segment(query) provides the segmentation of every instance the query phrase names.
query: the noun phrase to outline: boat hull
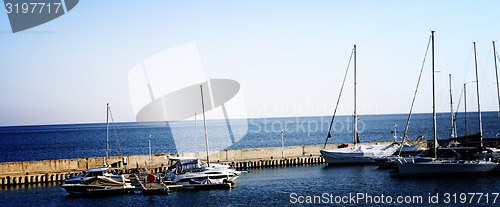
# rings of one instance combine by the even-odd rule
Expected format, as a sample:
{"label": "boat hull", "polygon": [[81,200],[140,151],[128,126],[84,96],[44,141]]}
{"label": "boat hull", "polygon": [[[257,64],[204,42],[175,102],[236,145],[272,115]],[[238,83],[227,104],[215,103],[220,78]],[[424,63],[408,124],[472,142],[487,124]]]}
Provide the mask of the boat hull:
{"label": "boat hull", "polygon": [[61,186],[61,187],[65,189],[68,193],[78,195],[101,195],[120,194],[124,194],[129,193],[132,189],[133,191],[133,187],[121,186],[111,186],[113,187],[107,186],[90,185],[78,184],[65,184]]}
{"label": "boat hull", "polygon": [[474,174],[495,173],[500,172],[500,164],[498,163],[486,161],[476,161],[454,162],[444,162],[434,161],[432,162],[426,162],[408,163],[398,164],[398,170],[400,175],[414,175],[447,174]]}
{"label": "boat hull", "polygon": [[321,150],[320,152],[325,160],[326,163],[331,164],[357,164],[370,163],[374,163],[374,161],[373,159],[369,157],[357,156],[338,156],[340,155],[334,153],[330,153],[326,151]]}
{"label": "boat hull", "polygon": [[329,164],[353,164],[374,163],[373,158],[391,155],[395,152],[396,148],[394,145],[359,145],[345,148],[329,150],[319,150],[325,160]]}

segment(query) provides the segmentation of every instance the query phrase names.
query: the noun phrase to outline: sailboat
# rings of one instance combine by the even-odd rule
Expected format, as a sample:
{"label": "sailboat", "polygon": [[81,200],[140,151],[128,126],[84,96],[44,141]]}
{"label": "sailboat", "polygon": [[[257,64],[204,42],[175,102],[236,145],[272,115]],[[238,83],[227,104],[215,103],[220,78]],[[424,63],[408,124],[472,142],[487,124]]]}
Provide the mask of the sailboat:
{"label": "sailboat", "polygon": [[[498,144],[494,144],[499,142],[500,138],[497,137],[493,138],[483,138],[482,143],[481,141],[482,137],[482,133],[478,133],[470,135],[467,134],[467,117],[465,112],[465,136],[457,137],[453,137],[448,140],[451,142],[460,143],[460,145],[465,146],[478,146],[483,144],[484,143],[489,143],[489,147],[493,146],[498,148]],[[496,84],[498,103],[498,117],[500,117],[500,89],[498,72],[498,68],[497,59],[500,59],[497,52],[496,51],[495,41],[492,41],[493,45],[494,62],[495,70]],[[466,83],[465,85],[464,83],[464,95],[465,93]],[[498,149],[496,149],[491,148],[495,151]]]}
{"label": "sailboat", "polygon": [[232,182],[242,174],[243,172],[230,168],[230,166],[210,163],[208,144],[208,135],[207,131],[205,113],[203,93],[203,85],[200,85],[202,109],[203,115],[207,158],[207,162],[200,161],[199,158],[193,157],[172,157],[168,156],[165,158],[170,160],[172,164],[165,173],[165,178],[173,184],[215,184]]}
{"label": "sailboat", "polygon": [[[410,141],[407,135],[412,115],[417,93],[419,88],[420,83],[424,67],[427,55],[432,38],[429,38],[429,40],[420,71],[412,102],[411,103],[405,128],[403,137],[402,138],[402,143],[403,147],[397,150],[398,152],[393,155],[374,158],[377,165],[382,168],[397,168],[397,163],[403,162],[407,162],[407,160],[418,161],[432,161],[435,153],[438,151],[427,150],[422,147],[418,147],[423,140],[423,136],[419,136],[416,140]],[[416,148],[423,151],[423,152],[413,157],[407,156],[412,154],[403,153],[404,146],[411,142],[413,146],[412,148]],[[429,156],[432,155],[432,157]]]}
{"label": "sailboat", "polygon": [[[483,147],[482,140],[482,130],[481,115],[479,95],[479,84],[478,79],[477,60],[476,45],[474,41],[474,46],[476,73],[477,94],[478,106],[479,127],[479,131],[481,142],[481,147],[479,148],[470,147],[450,148],[455,151],[462,150],[462,152],[454,159],[438,159],[437,153],[438,149],[436,126],[435,96],[434,77],[435,70],[434,69],[434,31],[431,32],[432,40],[432,61],[433,81],[432,79],[433,87],[433,120],[434,128],[433,126],[434,138],[434,150],[435,152],[433,161],[425,162],[402,162],[397,165],[398,169],[400,175],[417,175],[440,174],[474,174],[485,173],[500,172],[500,160],[496,153]],[[473,156],[478,154],[477,150],[481,152],[486,151],[492,156],[487,159],[478,159]]]}
{"label": "sailboat", "polygon": [[[326,150],[320,150],[321,155],[324,157],[325,161],[329,164],[338,164],[361,163],[372,163],[374,162],[373,158],[391,155],[396,151],[397,147],[393,144],[387,145],[363,145],[359,144],[359,138],[357,129],[357,125],[358,117],[356,111],[356,45],[354,45],[351,57],[354,57],[354,131],[353,136],[354,142],[353,146],[336,149]],[[330,132],[341,95],[349,67],[346,72],[337,103],[332,119],[325,146],[326,148],[326,143],[331,136]]]}
{"label": "sailboat", "polygon": [[83,174],[66,179],[61,187],[65,189],[68,193],[75,194],[82,194],[125,193],[135,188],[130,184],[130,180],[125,178],[124,175],[116,175],[108,173],[109,165],[109,146],[108,142],[109,128],[109,122],[110,110],[109,103],[107,103],[106,137],[106,156],[104,165],[92,168],[88,170]]}

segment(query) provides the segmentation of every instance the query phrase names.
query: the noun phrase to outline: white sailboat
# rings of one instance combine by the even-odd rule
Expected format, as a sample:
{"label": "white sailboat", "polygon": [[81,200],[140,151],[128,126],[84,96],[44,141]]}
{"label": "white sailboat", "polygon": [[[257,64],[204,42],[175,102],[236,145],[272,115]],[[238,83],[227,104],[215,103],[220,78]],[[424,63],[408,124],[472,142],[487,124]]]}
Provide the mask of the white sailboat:
{"label": "white sailboat", "polygon": [[[398,169],[400,175],[417,175],[440,174],[476,174],[487,173],[500,172],[500,161],[495,152],[487,152],[491,154],[488,160],[470,156],[458,156],[454,159],[438,159],[436,152],[433,161],[425,162],[402,162],[397,165]],[[432,31],[432,56],[433,62],[432,66],[433,74],[433,98],[434,138],[434,149],[437,153],[438,148],[436,132],[435,99],[434,76],[434,31]],[[481,150],[483,146],[482,141],[482,131],[481,114],[479,97],[479,89],[476,46],[474,41],[474,46],[476,73],[477,94],[479,123],[479,133],[481,141]]]}
{"label": "white sailboat", "polygon": [[[338,164],[361,163],[372,163],[374,162],[373,158],[391,155],[396,151],[397,148],[398,147],[392,144],[388,145],[363,145],[359,144],[359,140],[357,128],[357,124],[358,118],[356,110],[356,45],[354,45],[352,54],[354,55],[354,106],[354,134],[353,132],[354,145],[349,147],[327,150],[320,150],[321,155],[324,157],[325,161],[329,164]],[[332,125],[341,95],[345,80],[348,71],[347,69],[339,96],[330,127],[330,130]],[[326,148],[326,143],[331,136],[330,131],[328,132],[327,141],[324,143]]]}
{"label": "white sailboat", "polygon": [[68,193],[75,194],[97,194],[120,193],[125,193],[135,188],[130,184],[130,180],[123,175],[116,175],[108,173],[109,165],[108,159],[109,155],[109,146],[108,142],[109,128],[109,120],[110,110],[109,103],[107,103],[106,137],[106,156],[104,165],[92,168],[88,170],[83,174],[66,179],[61,187],[65,189]]}

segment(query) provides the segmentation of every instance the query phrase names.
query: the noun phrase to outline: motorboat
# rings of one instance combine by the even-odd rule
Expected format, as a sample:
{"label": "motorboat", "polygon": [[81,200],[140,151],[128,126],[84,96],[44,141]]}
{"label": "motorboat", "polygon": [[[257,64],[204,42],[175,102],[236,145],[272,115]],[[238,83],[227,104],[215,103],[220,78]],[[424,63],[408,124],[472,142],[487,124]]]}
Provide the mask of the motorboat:
{"label": "motorboat", "polygon": [[110,178],[115,180],[119,182],[126,182],[130,181],[127,179],[122,175],[116,175],[109,173],[108,172],[109,167],[105,166],[98,166],[100,167],[95,167],[88,170],[84,173],[76,176],[70,177],[71,178],[65,180],[64,183],[66,184],[85,183],[92,179],[93,179],[97,176],[102,176]]}
{"label": "motorboat", "polygon": [[191,184],[195,183],[199,184],[208,183],[212,184],[217,183],[227,183],[232,182],[244,172],[230,168],[230,166],[210,163],[210,167],[206,162],[201,161],[197,158],[191,157],[167,157],[173,164],[170,166],[165,174],[165,180],[173,184]]}

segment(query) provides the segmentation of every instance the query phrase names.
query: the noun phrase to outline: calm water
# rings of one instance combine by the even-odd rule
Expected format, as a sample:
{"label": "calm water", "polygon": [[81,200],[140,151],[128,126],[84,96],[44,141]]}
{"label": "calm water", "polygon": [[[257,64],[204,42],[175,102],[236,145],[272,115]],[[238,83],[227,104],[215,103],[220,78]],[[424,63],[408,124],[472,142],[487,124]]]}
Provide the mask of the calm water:
{"label": "calm water", "polygon": [[[31,126],[0,127],[0,162],[43,160],[94,157],[105,157],[106,124],[83,124]],[[284,144],[288,146],[313,145],[324,144],[331,117],[290,117],[288,118],[265,118],[249,119],[244,121],[236,120],[231,130],[237,131],[241,128],[246,130],[241,139],[228,147],[222,148],[217,144],[222,141],[216,139],[223,136],[219,132],[227,129],[226,121],[212,120],[207,121],[209,136],[209,142],[210,150],[236,149],[281,146],[281,128],[285,129]],[[145,126],[134,123],[115,123],[110,126],[110,156],[148,154],[148,135],[152,135],[151,144],[153,153],[193,152],[194,148],[195,125],[194,121],[185,121],[180,123],[171,123],[164,126]],[[405,114],[397,115],[372,115],[360,116],[358,129],[361,142],[393,141],[391,132],[397,123],[397,135],[402,137],[407,118]],[[432,114],[416,114],[412,117],[408,133],[411,140],[420,135],[424,135],[424,139],[432,139]],[[328,143],[352,143],[352,116],[340,116],[335,119],[332,136]],[[500,131],[500,119],[495,112],[486,112],[482,113],[483,121],[483,132],[485,137],[496,137]],[[450,121],[449,114],[440,114],[437,118],[439,138],[448,138],[450,134]],[[468,134],[478,133],[477,113],[468,113]],[[204,150],[205,146],[203,134],[202,122],[198,119],[197,130],[197,151]],[[464,113],[459,113],[457,119],[457,130],[459,135],[464,135]],[[179,129],[182,133],[175,138],[189,140],[182,145],[176,146],[171,133]]]}
{"label": "calm water", "polygon": [[[0,206],[36,206],[40,205],[47,206],[277,206],[306,204],[308,196],[312,197],[316,196],[329,198],[333,197],[332,201],[324,198],[316,200],[316,204],[341,205],[373,205],[377,202],[382,203],[393,202],[392,204],[403,206],[411,206],[417,204],[424,206],[429,205],[429,197],[438,195],[437,203],[445,205],[465,203],[466,206],[475,205],[494,206],[500,204],[500,195],[494,203],[494,193],[500,193],[500,176],[496,175],[467,176],[467,178],[456,176],[415,178],[411,177],[395,177],[390,175],[390,170],[380,170],[372,165],[331,166],[321,165],[303,166],[252,170],[237,179],[237,186],[230,190],[178,191],[163,195],[145,196],[141,194],[122,195],[107,197],[78,197],[70,196],[61,188],[55,185],[46,186],[19,187],[0,190]],[[471,200],[471,196],[462,197],[466,200],[461,200],[459,196],[469,193],[489,193],[488,205],[484,196],[478,202],[478,194]],[[348,195],[357,196],[357,192],[372,197],[372,201],[359,197],[353,197],[355,200],[347,199]],[[407,199],[408,203],[396,204],[399,195],[403,203]],[[344,198],[345,203],[340,199],[336,200],[342,203],[336,203],[335,197]],[[456,202],[452,196],[455,192],[457,196]],[[448,200],[446,192],[450,195]]]}
{"label": "calm water", "polygon": [[[237,179],[238,184],[233,190],[185,191],[173,192],[167,195],[146,196],[139,194],[94,198],[69,196],[63,189],[55,185],[43,185],[24,187],[5,188],[0,191],[0,206],[170,206],[270,206],[303,205],[309,201],[317,203],[330,202],[343,205],[371,205],[375,203],[388,202],[388,197],[395,203],[400,195],[402,200],[410,202],[396,205],[407,206],[414,204],[429,205],[430,196],[436,196],[438,204],[459,204],[464,201],[468,205],[478,205],[478,194],[471,200],[469,193],[489,193],[488,204],[485,197],[479,199],[480,205],[491,205],[496,194],[500,192],[499,175],[426,177],[422,178],[391,176],[390,170],[380,170],[371,165],[352,166],[337,166],[315,165],[253,170]],[[105,156],[105,124],[74,124],[67,125],[0,127],[0,162]],[[247,133],[237,142],[226,149],[233,149],[281,146],[280,128],[285,128],[285,146],[323,144],[331,117],[298,117],[287,118],[249,119],[247,123]],[[186,131],[194,128],[194,122],[185,122],[181,124],[171,124],[167,126],[143,126],[136,123],[117,123],[110,130],[110,147],[112,156],[140,154],[147,154],[147,135],[152,134],[153,153],[163,153],[180,151],[173,141],[171,127],[184,127]],[[387,141],[393,140],[391,132],[396,123],[398,136],[402,136],[407,115],[371,115],[360,117],[360,138],[362,142]],[[432,114],[417,114],[413,116],[409,130],[409,137],[413,139],[421,134],[427,139],[432,139]],[[347,143],[352,141],[352,116],[336,117],[333,136],[328,143]],[[493,137],[500,132],[500,121],[495,112],[485,112],[482,117],[485,137]],[[442,138],[448,138],[450,131],[449,115],[438,116],[438,135]],[[468,123],[469,133],[477,133],[477,115],[470,113]],[[208,121],[209,132],[213,132],[228,126],[220,121]],[[459,135],[464,135],[463,113],[457,117]],[[371,196],[372,200],[360,199],[357,195]],[[197,149],[204,149],[204,143],[199,141]],[[198,129],[198,136],[202,141],[202,129]],[[186,139],[195,136],[186,132]],[[499,197],[494,205],[500,203]],[[210,143],[211,150],[216,148]],[[208,134],[213,137],[218,135]]]}

